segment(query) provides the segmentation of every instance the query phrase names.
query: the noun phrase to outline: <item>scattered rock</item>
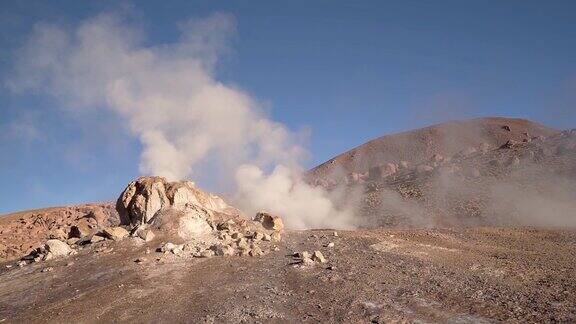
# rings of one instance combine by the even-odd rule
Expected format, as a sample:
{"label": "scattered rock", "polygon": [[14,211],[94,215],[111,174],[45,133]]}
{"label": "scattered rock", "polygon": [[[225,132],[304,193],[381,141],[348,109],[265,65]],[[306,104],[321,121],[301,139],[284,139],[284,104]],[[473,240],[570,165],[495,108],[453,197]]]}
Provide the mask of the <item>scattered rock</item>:
{"label": "scattered rock", "polygon": [[63,229],[59,228],[52,230],[49,235],[49,238],[52,239],[60,240],[64,241],[68,239],[68,236]]}
{"label": "scattered rock", "polygon": [[136,230],[135,234],[146,242],[148,242],[152,241],[155,237],[155,235],[151,229],[147,228],[140,228]]}
{"label": "scattered rock", "polygon": [[268,230],[281,231],[282,231],[284,227],[282,219],[278,216],[272,215],[268,213],[264,212],[260,212],[254,217],[254,221],[261,223],[264,228]]}
{"label": "scattered rock", "polygon": [[109,227],[105,228],[102,232],[103,235],[108,238],[117,241],[121,240],[124,238],[129,236],[129,232],[125,229],[122,227],[117,226],[119,227]]}
{"label": "scattered rock", "polygon": [[516,145],[520,144],[517,141],[513,140],[508,140],[506,143],[500,146],[500,149],[510,149]]}
{"label": "scattered rock", "polygon": [[42,273],[49,272],[53,271],[53,268],[51,267],[45,267],[47,268],[43,268],[41,271]]}
{"label": "scattered rock", "polygon": [[235,249],[232,247],[228,245],[222,244],[215,244],[210,247],[211,250],[215,252],[213,253],[218,256],[230,256],[235,254]]}
{"label": "scattered rock", "polygon": [[90,228],[89,230],[88,226],[82,225],[76,225],[71,227],[68,236],[70,238],[81,238],[89,236],[91,233]]}
{"label": "scattered rock", "polygon": [[97,243],[102,241],[106,238],[100,235],[94,235],[90,238],[89,242],[93,244],[93,243]]}
{"label": "scattered rock", "polygon": [[317,262],[324,263],[327,261],[321,252],[317,250],[316,252],[315,250],[312,256],[312,260]]}
{"label": "scattered rock", "polygon": [[50,239],[52,240],[48,240],[45,244],[45,247],[46,251],[50,253],[53,257],[62,257],[67,256],[73,253],[73,251],[69,246],[68,244],[59,240],[54,239]]}

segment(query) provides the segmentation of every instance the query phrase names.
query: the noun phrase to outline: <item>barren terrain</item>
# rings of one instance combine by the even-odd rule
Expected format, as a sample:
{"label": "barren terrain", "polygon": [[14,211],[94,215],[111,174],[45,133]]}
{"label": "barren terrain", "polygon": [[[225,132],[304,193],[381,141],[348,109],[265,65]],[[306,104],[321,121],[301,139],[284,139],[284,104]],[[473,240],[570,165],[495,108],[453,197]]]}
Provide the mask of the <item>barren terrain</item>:
{"label": "barren terrain", "polygon": [[[495,322],[576,322],[576,185],[576,131],[559,132],[528,121],[498,118],[490,118],[444,124],[379,139],[342,155],[311,171],[309,180],[332,191],[348,192],[343,200],[359,202],[358,230],[321,229],[298,231],[267,227],[258,231],[250,221],[235,218],[237,229],[222,220],[211,219],[212,212],[196,208],[208,205],[225,214],[228,209],[216,196],[206,195],[186,183],[169,183],[157,177],[130,184],[118,200],[120,216],[112,203],[46,209],[23,212],[0,218],[0,322],[326,322],[490,323]],[[194,231],[207,219],[214,230],[210,239],[230,244],[214,251],[196,246],[167,246],[175,237],[161,231],[168,224],[178,231],[178,218],[191,212]],[[37,250],[48,239],[67,241],[74,251],[63,258],[47,258]],[[151,227],[126,227],[132,233],[116,239],[109,228],[118,225],[125,215],[143,218]],[[185,190],[192,190],[203,202],[192,210],[186,209],[195,198]],[[150,201],[154,195],[167,206],[165,211]],[[319,251],[323,257],[308,258],[303,252]],[[138,233],[152,230],[156,235],[149,239]],[[89,234],[72,235],[75,226]],[[250,245],[249,250],[241,250],[241,243]],[[454,136],[465,129],[468,135]]]}

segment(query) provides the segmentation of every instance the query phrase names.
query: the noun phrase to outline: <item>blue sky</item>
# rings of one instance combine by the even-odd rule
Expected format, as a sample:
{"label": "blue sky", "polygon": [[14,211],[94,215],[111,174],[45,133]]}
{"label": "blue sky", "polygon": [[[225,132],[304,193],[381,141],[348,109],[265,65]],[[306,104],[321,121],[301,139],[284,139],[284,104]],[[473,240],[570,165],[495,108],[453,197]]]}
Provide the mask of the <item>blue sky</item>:
{"label": "blue sky", "polygon": [[231,50],[217,68],[217,79],[242,89],[269,107],[272,118],[293,130],[309,129],[310,133],[307,148],[312,155],[305,165],[310,167],[375,137],[446,120],[495,115],[528,118],[559,128],[576,128],[576,1],[361,1],[294,1],[284,4],[274,1],[145,1],[118,3],[105,1],[3,1],[0,5],[0,73],[3,77],[0,98],[0,169],[4,185],[0,191],[0,213],[39,207],[114,199],[128,181],[137,176],[141,144],[124,128],[122,120],[97,110],[80,117],[60,107],[60,102],[42,92],[14,93],[4,85],[12,76],[17,53],[29,37],[34,26],[40,23],[54,23],[72,30],[83,21],[104,12],[120,12],[144,30],[147,44],[155,45],[174,42],[178,37],[178,24],[192,17],[203,17],[219,11],[235,17],[237,33],[229,45]]}

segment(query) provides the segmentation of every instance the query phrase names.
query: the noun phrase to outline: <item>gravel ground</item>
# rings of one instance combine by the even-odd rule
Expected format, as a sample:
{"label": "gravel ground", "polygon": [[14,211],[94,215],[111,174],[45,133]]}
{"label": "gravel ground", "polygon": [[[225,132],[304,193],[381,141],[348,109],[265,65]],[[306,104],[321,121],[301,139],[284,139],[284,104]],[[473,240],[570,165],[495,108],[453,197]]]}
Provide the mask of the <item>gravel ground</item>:
{"label": "gravel ground", "polygon": [[[152,252],[160,242],[149,242],[149,246],[137,245],[131,240],[100,243],[82,250],[73,257],[0,270],[0,322],[245,322],[426,322],[475,323],[503,321],[522,322],[576,322],[576,232],[555,230],[483,228],[437,230],[375,230],[338,232],[338,237],[331,231],[294,231],[286,234],[278,249],[260,257],[216,257],[205,259],[194,259]],[[328,262],[304,267],[293,264],[292,252],[321,250]],[[133,262],[138,258],[146,258],[142,263]]]}

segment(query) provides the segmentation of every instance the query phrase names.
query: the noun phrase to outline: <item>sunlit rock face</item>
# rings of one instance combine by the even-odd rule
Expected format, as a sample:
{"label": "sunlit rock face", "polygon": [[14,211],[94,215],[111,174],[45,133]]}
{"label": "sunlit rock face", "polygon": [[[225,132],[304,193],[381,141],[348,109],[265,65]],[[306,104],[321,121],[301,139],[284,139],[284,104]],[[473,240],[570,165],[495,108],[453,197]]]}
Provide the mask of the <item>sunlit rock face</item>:
{"label": "sunlit rock face", "polygon": [[185,214],[193,214],[195,220],[199,217],[209,219],[214,215],[212,213],[237,214],[236,210],[225,203],[223,199],[215,195],[204,192],[196,188],[193,182],[187,181],[168,182],[164,177],[141,177],[136,180],[131,182],[125,189],[117,201],[116,208],[120,216],[122,224],[129,225],[136,225],[148,223],[162,211],[171,210],[183,212]]}

